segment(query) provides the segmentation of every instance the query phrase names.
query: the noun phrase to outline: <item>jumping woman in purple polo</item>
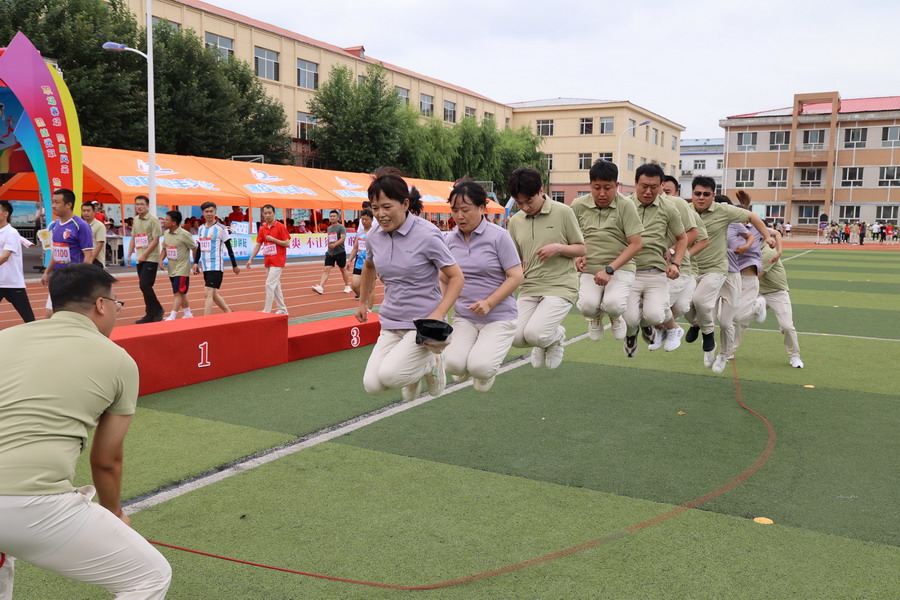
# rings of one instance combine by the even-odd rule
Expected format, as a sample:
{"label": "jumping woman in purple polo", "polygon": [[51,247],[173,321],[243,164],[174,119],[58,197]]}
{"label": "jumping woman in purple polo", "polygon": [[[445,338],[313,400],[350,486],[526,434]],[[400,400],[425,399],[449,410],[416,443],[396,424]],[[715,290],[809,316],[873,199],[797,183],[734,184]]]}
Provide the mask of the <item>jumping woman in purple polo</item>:
{"label": "jumping woman in purple polo", "polygon": [[449,200],[453,217],[458,226],[447,237],[447,244],[465,277],[465,284],[455,307],[453,322],[454,331],[449,345],[444,352],[446,370],[460,381],[472,375],[475,390],[484,392],[489,390],[493,384],[497,373],[512,344],[516,332],[518,311],[512,293],[520,286],[524,279],[520,258],[509,233],[503,228],[489,222],[485,217],[487,198],[484,188],[474,181],[461,181],[452,189]]}
{"label": "jumping woman in purple polo", "polygon": [[[432,352],[427,345],[416,345],[416,331],[412,321],[419,319],[444,320],[463,288],[463,274],[444,242],[441,232],[433,224],[410,213],[408,208],[419,200],[419,192],[414,188],[410,189],[402,178],[393,174],[376,177],[368,189],[373,213],[380,227],[371,229],[367,235],[368,254],[362,268],[360,297],[356,317],[361,322],[366,323],[369,297],[373,292],[376,272],[384,284],[384,298],[379,311],[381,332],[368,361],[364,376],[365,390],[371,394],[378,394],[390,389],[402,388],[403,400],[412,400],[418,395],[421,378],[425,377],[430,395],[435,396],[443,392],[446,382],[441,354]],[[439,282],[439,273],[447,277],[443,295]]]}

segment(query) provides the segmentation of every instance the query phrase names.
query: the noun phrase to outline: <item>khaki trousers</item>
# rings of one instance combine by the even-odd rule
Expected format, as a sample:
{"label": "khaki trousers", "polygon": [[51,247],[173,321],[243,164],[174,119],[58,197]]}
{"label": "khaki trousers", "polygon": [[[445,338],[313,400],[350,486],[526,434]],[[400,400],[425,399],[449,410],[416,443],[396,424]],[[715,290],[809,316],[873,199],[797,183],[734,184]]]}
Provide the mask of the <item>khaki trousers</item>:
{"label": "khaki trousers", "polygon": [[266,267],[267,275],[265,284],[266,298],[263,312],[268,313],[272,311],[273,301],[275,305],[276,310],[287,311],[283,296],[280,279],[283,268],[279,267]]}
{"label": "khaki trousers", "polygon": [[378,394],[391,389],[397,389],[418,382],[434,365],[434,354],[426,346],[415,344],[416,330],[388,330],[382,329],[366,365],[363,384],[369,394]]}
{"label": "khaki trousers", "polygon": [[735,351],[740,347],[742,340],[743,333],[754,317],[754,304],[759,295],[759,279],[755,276],[742,275],[740,283],[741,287],[741,293],[739,306],[734,318],[735,324]]}
{"label": "khaki trousers", "polygon": [[692,307],[684,316],[692,326],[700,326],[702,333],[712,333],[715,329],[715,310],[720,291],[727,275],[720,273],[707,273],[697,276],[697,284],[692,297]]}
{"label": "khaki trousers", "polygon": [[572,306],[571,302],[563,298],[554,296],[529,296],[517,298],[518,322],[512,345],[519,348],[531,347],[546,348],[555,343],[564,341],[565,337],[564,329],[560,334],[560,326],[563,319],[569,312]]}
{"label": "khaki trousers", "polygon": [[729,357],[735,352],[735,316],[741,299],[740,272],[728,274],[720,290],[718,308],[718,312],[720,331],[720,344],[719,353]]}
{"label": "khaki trousers", "polygon": [[612,320],[624,314],[627,306],[631,288],[635,280],[635,273],[628,271],[616,271],[606,286],[597,285],[592,274],[584,273],[580,275],[579,297],[576,305],[581,314],[588,318],[595,318],[604,313]]}
{"label": "khaki trousers", "polygon": [[692,296],[697,285],[695,275],[684,274],[673,280],[668,280],[669,286],[669,304],[666,310],[665,320],[676,319],[686,313],[690,310]]}
{"label": "khaki trousers", "polygon": [[761,295],[765,300],[767,308],[775,313],[778,324],[781,331],[784,335],[784,342],[785,348],[789,357],[800,357],[800,350],[797,332],[794,326],[792,318],[792,307],[789,292],[781,290]]}
{"label": "khaki trousers", "polygon": [[637,272],[631,287],[624,316],[627,327],[627,336],[635,336],[640,326],[654,326],[662,323],[666,320],[665,316],[669,298],[669,281],[664,271],[655,270],[649,271]]}
{"label": "khaki trousers", "polygon": [[479,379],[488,379],[496,375],[513,342],[517,327],[517,319],[480,324],[457,318],[452,321],[454,329],[450,343],[443,352],[444,364],[445,368],[450,374],[460,376],[470,375]]}

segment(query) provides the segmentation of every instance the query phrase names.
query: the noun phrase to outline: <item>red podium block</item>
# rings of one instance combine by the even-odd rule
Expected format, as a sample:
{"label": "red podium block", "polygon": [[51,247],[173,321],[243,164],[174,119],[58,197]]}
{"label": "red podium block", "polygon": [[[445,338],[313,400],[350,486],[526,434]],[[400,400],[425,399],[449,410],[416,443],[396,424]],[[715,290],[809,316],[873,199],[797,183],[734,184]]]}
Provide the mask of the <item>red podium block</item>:
{"label": "red podium block", "polygon": [[179,320],[118,327],[113,331],[111,339],[126,350],[137,363],[140,374],[139,394],[143,395],[286,363],[288,353],[287,316],[245,311],[241,311]]}
{"label": "red podium block", "polygon": [[380,325],[377,314],[370,312],[367,323],[359,324],[354,315],[288,326],[288,361],[294,361],[320,355],[359,347],[376,343],[380,330]]}

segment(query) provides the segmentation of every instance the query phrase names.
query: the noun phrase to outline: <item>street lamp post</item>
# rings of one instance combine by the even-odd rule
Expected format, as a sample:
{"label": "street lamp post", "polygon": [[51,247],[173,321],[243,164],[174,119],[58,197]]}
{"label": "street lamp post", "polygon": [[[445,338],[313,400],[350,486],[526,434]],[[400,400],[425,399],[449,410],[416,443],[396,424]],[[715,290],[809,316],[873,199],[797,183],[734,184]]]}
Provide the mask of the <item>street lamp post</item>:
{"label": "street lamp post", "polygon": [[157,218],[156,185],[156,155],[155,132],[155,102],[153,56],[153,47],[152,0],[147,0],[146,29],[147,33],[147,54],[121,43],[107,42],[102,45],[103,50],[116,51],[129,51],[140,55],[147,60],[147,114],[148,136],[148,168],[149,212],[153,218]]}
{"label": "street lamp post", "polygon": [[616,156],[616,160],[620,169],[622,169],[621,150],[621,142],[624,135],[630,131],[634,130],[638,127],[650,124],[651,122],[650,120],[646,120],[642,122],[628,128],[623,131],[619,136],[618,140]]}

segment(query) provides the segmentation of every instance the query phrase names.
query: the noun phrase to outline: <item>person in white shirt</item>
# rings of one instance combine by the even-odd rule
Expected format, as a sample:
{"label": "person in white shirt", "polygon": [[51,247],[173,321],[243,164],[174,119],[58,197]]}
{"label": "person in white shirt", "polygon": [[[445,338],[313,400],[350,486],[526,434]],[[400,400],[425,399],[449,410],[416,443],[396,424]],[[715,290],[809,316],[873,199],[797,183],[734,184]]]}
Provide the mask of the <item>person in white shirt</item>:
{"label": "person in white shirt", "polygon": [[36,320],[27,295],[23,272],[22,251],[22,240],[17,230],[10,225],[9,221],[13,213],[13,206],[7,200],[0,200],[0,301],[8,299],[25,323]]}

